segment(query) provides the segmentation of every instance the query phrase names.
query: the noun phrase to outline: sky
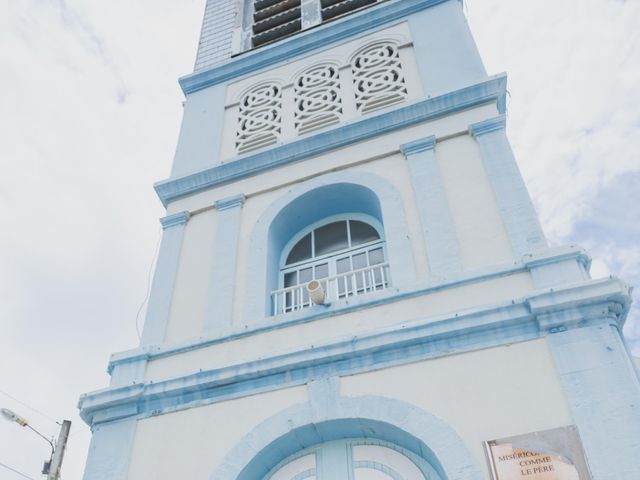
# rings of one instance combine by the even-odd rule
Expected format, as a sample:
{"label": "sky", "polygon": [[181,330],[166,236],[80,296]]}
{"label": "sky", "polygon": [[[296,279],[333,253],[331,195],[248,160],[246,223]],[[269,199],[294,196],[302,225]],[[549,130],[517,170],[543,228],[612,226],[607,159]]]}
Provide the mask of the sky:
{"label": "sky", "polygon": [[[108,386],[106,367],[110,353],[136,347],[143,317],[138,312],[145,299],[160,231],[157,219],[165,213],[151,186],[168,176],[180,125],[183,97],[176,79],[192,70],[205,0],[0,0],[0,349],[0,406],[17,411],[48,438],[56,434],[63,418],[73,422],[63,473],[64,480],[81,479],[90,433],[76,413],[79,394]],[[593,277],[615,275],[640,287],[640,29],[640,1],[612,0],[572,0],[466,0],[465,11],[489,73],[509,73],[508,135],[551,245],[580,244],[593,256]],[[44,440],[15,424],[0,421],[0,462],[36,479],[49,448]],[[624,331],[631,346],[640,355],[640,307],[634,305]],[[0,480],[25,478],[0,465]]]}

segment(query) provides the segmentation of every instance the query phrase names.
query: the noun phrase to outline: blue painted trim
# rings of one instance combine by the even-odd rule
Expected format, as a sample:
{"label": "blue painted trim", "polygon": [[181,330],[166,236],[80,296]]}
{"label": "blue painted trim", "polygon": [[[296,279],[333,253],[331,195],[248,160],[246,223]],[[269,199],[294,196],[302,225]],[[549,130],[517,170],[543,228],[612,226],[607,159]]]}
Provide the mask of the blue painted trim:
{"label": "blue painted trim", "polygon": [[203,323],[203,334],[210,334],[227,328],[231,325],[234,299],[235,283],[237,268],[238,247],[241,224],[241,213],[245,198],[242,194],[217,201],[215,204],[217,212],[215,243],[213,249],[211,270]]}
{"label": "blue painted trim", "polygon": [[493,190],[500,212],[502,220],[511,244],[513,252],[517,258],[527,253],[539,251],[547,248],[547,243],[536,213],[525,184],[519,170],[505,131],[505,115],[501,115],[469,126],[469,130],[474,136],[479,146],[486,173]]}
{"label": "blue painted trim", "polygon": [[469,133],[475,137],[496,131],[506,129],[506,115],[503,114],[496,117],[492,118],[473,124],[469,126]]}
{"label": "blue painted trim", "polygon": [[161,218],[160,221],[163,230],[177,225],[181,225],[187,222],[190,217],[190,213],[187,211],[183,211],[178,213]]}
{"label": "blue painted trim", "polygon": [[436,137],[433,135],[428,137],[411,142],[400,145],[400,148],[403,154],[406,156],[414,155],[425,151],[432,150],[435,148]]}
{"label": "blue painted trim", "polygon": [[245,199],[244,194],[240,194],[223,199],[219,200],[215,202],[215,208],[220,211],[244,205]]}
{"label": "blue painted trim", "polygon": [[165,206],[172,201],[204,190],[219,185],[231,182],[338,148],[357,142],[474,107],[493,102],[498,102],[499,112],[504,113],[503,102],[506,92],[506,75],[501,74],[479,83],[458,90],[403,106],[390,111],[358,120],[333,129],[304,137],[257,153],[241,156],[222,164],[181,177],[169,179],[156,183],[154,187],[160,199]]}
{"label": "blue painted trim", "polygon": [[274,466],[299,450],[301,446],[310,446],[341,439],[364,437],[389,442],[427,461],[441,479],[458,480],[480,480],[484,478],[479,467],[456,431],[443,420],[407,402],[380,396],[362,396],[358,397],[339,397],[320,412],[310,401],[285,409],[261,423],[245,436],[226,456],[210,477],[211,480],[252,480],[263,477]]}
{"label": "blue painted trim", "polygon": [[308,309],[288,315],[279,322],[274,323],[272,318],[253,323],[251,328],[244,326],[235,329],[231,328],[216,335],[173,345],[162,345],[148,346],[113,354],[108,367],[109,374],[118,364],[161,358],[202,348],[266,332],[326,318],[380,305],[385,305],[416,297],[510,275],[534,270],[543,266],[551,265],[555,262],[563,262],[571,260],[587,263],[588,257],[583,249],[573,247],[551,249],[544,254],[528,255],[520,262],[514,262],[504,265],[480,270],[464,272],[460,276],[443,281],[439,279],[427,281],[406,290],[392,289],[377,295],[362,296],[343,304],[336,304],[334,310],[328,310],[321,307]]}
{"label": "blue painted trim", "polygon": [[317,27],[280,41],[268,46],[246,52],[231,58],[220,64],[207,69],[180,78],[179,82],[183,92],[187,95],[213,85],[245,76],[272,65],[289,60],[295,56],[300,56],[318,49],[326,48],[327,46],[337,42],[388,24],[406,17],[414,13],[437,5],[448,0],[392,0],[350,15],[338,20]]}
{"label": "blue painted trim", "polygon": [[407,161],[417,208],[420,215],[423,239],[428,258],[431,275],[437,278],[444,278],[456,276],[463,270],[463,266],[457,234],[450,210],[435,151],[435,135],[403,145],[401,149],[405,154]]}
{"label": "blue painted trim", "polygon": [[636,478],[640,469],[640,383],[620,332],[619,326],[605,324],[555,333],[548,336],[548,343],[554,358],[559,378],[565,393],[573,419],[579,432],[593,478],[611,480]]}
{"label": "blue painted trim", "polygon": [[[574,285],[561,289],[533,293],[524,298],[490,306],[423,318],[377,330],[372,333],[349,337],[282,354],[166,380],[144,382],[139,384],[99,391],[81,396],[79,405],[82,418],[88,423],[93,424],[133,415],[146,416],[158,414],[307,383],[310,379],[335,375],[343,376],[458,353],[538,338],[560,328],[569,329],[611,322],[621,327],[630,304],[629,287],[616,279],[604,279]],[[546,328],[545,317],[554,312],[560,320],[550,330]]]}
{"label": "blue painted trim", "polygon": [[[376,217],[382,223],[385,233],[387,261],[390,267],[392,286],[405,289],[414,284],[417,278],[410,239],[406,236],[407,228],[404,206],[400,192],[387,180],[380,176],[366,172],[357,172],[345,170],[316,177],[293,187],[267,207],[256,223],[250,237],[249,256],[247,262],[247,277],[255,280],[246,286],[244,318],[247,324],[252,325],[260,322],[266,317],[270,317],[270,323],[274,323],[270,309],[270,292],[277,289],[277,276],[279,272],[279,262],[282,252],[290,238],[314,221],[340,213],[363,213]],[[342,301],[326,306],[318,306],[314,311],[332,312],[341,308]],[[325,192],[331,192],[331,196],[342,200],[330,202],[323,199]],[[294,223],[293,219],[301,219],[302,224]],[[350,299],[351,306],[357,303]],[[316,218],[311,218],[312,211]]]}

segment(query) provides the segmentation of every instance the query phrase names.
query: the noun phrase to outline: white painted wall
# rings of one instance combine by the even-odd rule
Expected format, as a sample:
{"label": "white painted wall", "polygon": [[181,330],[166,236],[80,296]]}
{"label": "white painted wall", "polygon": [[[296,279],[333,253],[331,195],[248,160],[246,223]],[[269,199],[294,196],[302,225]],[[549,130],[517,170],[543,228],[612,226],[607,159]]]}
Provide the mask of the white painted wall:
{"label": "white painted wall", "polygon": [[437,143],[436,154],[458,238],[464,267],[470,269],[507,261],[513,258],[510,244],[500,214],[493,191],[486,173],[476,140],[468,135]]}
{"label": "white painted wall", "polygon": [[307,401],[307,389],[303,387],[296,387],[215,404],[203,407],[194,408],[138,421],[131,457],[128,480],[210,480],[211,473],[222,460],[227,452],[258,424],[282,410],[294,404]]}
{"label": "white painted wall", "polygon": [[572,418],[545,339],[510,345],[393,368],[342,378],[341,383],[341,394],[347,396],[376,395],[402,399],[431,413],[447,422],[461,437],[479,465],[484,468],[485,474],[489,478],[482,442],[489,440],[573,424]]}
{"label": "white painted wall", "polygon": [[[488,477],[481,441],[573,424],[545,339],[541,339],[405,365],[341,378],[340,394],[346,396],[376,395],[403,400],[441,418],[457,432]],[[217,465],[236,444],[259,423],[291,405],[308,400],[306,387],[296,387],[139,420],[130,468],[130,480],[172,480],[180,477],[195,480],[208,480]]]}
{"label": "white painted wall", "polygon": [[202,330],[204,310],[212,271],[215,266],[213,252],[216,224],[216,212],[210,210],[204,213],[193,216],[186,225],[176,282],[172,301],[170,318],[164,342],[171,343],[184,340],[195,335]]}

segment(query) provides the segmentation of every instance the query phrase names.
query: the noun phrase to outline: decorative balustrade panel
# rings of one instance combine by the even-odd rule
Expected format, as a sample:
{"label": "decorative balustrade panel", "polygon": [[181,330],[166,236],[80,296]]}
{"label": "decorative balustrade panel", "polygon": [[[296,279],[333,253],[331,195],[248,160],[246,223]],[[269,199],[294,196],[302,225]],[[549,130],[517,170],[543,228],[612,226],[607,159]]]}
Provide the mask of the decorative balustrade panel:
{"label": "decorative balustrade panel", "polygon": [[405,101],[408,95],[397,46],[388,42],[382,42],[371,45],[360,52],[353,60],[352,67],[357,108],[362,113],[382,108]]}
{"label": "decorative balustrade panel", "polygon": [[[311,66],[293,79],[292,88],[283,87],[277,82],[262,83],[245,93],[239,101],[239,115],[236,133],[235,150],[239,154],[274,144],[281,140],[286,141],[292,136],[304,134],[349,120],[356,116],[404,102],[409,96],[397,45],[389,41],[378,41],[360,50],[347,67],[351,69],[351,74],[341,80],[340,66],[334,64],[322,63]],[[285,118],[291,118],[292,125],[282,125],[284,105],[286,109]],[[282,78],[282,84],[286,84],[287,80]]]}
{"label": "decorative balustrade panel", "polygon": [[280,136],[282,128],[282,91],[280,86],[274,83],[259,85],[245,94],[240,101],[239,110],[239,118],[236,136],[236,148],[239,153],[267,146],[276,143]]}
{"label": "decorative balustrade panel", "polygon": [[339,71],[334,65],[322,64],[311,67],[303,72],[295,81],[294,87],[295,93],[295,123],[296,131],[300,134],[319,129],[339,122],[342,113]]}

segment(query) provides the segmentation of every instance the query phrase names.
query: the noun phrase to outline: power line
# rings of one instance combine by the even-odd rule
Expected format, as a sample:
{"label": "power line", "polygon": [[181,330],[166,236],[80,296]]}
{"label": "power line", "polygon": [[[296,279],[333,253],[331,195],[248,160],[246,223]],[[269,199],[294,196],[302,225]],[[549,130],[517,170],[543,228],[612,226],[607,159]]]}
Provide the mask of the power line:
{"label": "power line", "polygon": [[6,392],[0,389],[0,393],[13,400],[14,401],[46,418],[47,419],[56,424],[58,424],[58,422],[54,419],[48,415],[41,411],[29,405],[13,396]]}
{"label": "power line", "polygon": [[139,317],[144,307],[149,299],[151,287],[152,274],[154,265],[156,261],[159,250],[161,239],[161,228],[158,228],[158,237],[153,257],[149,268],[147,282],[147,289],[144,300],[139,307],[135,319],[135,325],[137,334],[139,341],[141,338],[141,333],[139,327]]}
{"label": "power line", "polygon": [[27,475],[1,462],[0,461],[0,466],[5,468],[17,474],[26,479],[31,480],[35,480],[34,478]]}

